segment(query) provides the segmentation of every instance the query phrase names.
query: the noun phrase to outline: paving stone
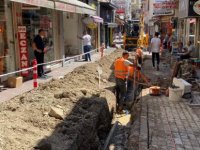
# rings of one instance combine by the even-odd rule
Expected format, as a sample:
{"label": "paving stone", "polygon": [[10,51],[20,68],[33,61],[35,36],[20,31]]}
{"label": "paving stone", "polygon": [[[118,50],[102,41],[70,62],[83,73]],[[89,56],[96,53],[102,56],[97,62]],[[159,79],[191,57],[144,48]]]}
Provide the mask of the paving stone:
{"label": "paving stone", "polygon": [[[167,98],[163,96],[159,97],[153,97],[147,96],[140,101],[142,108],[141,116],[139,142],[143,143],[141,144],[140,149],[144,147],[145,140],[147,140],[147,120],[148,118],[150,128],[151,142],[151,149],[166,149],[170,150],[174,149],[174,144],[176,144],[176,150],[193,150],[193,146],[195,150],[200,149],[200,124],[199,117],[194,114],[191,109],[186,103],[180,102],[171,102]],[[149,114],[149,119],[147,116],[147,111]],[[149,106],[147,110],[147,104]]]}

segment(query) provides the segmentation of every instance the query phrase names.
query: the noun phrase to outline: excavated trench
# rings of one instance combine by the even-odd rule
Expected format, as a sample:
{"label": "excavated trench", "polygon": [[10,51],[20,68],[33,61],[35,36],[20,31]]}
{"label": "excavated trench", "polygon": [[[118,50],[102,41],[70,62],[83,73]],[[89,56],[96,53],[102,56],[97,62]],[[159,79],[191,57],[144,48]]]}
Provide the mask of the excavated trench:
{"label": "excavated trench", "polygon": [[[0,107],[0,126],[2,130],[0,130],[0,148],[6,150],[16,149],[35,150],[95,150],[104,149],[105,141],[112,126],[111,124],[116,107],[116,102],[114,93],[113,62],[117,57],[121,56],[122,50],[116,50],[116,51],[97,62],[88,64],[77,68],[72,72],[68,74],[62,79],[57,80],[53,79],[52,81],[41,85],[38,89],[33,92],[28,92],[16,97],[9,101],[2,103]],[[104,73],[101,76],[101,87],[99,90],[99,79],[97,69],[100,65]],[[61,116],[55,115],[51,116],[48,112],[52,111],[52,108],[56,108],[57,112]]]}

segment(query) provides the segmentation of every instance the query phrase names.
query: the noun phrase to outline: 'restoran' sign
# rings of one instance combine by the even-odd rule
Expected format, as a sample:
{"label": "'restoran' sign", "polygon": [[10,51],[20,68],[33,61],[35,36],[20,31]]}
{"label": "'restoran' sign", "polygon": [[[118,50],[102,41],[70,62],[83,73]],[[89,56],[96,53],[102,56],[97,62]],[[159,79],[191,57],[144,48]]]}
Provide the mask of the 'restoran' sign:
{"label": "'restoran' sign", "polygon": [[[20,65],[21,69],[24,69],[29,67],[28,54],[27,35],[25,34],[27,34],[26,30],[26,26],[18,26],[18,41],[19,45],[20,61]],[[20,74],[23,76],[28,76],[29,72],[30,71],[25,71]]]}

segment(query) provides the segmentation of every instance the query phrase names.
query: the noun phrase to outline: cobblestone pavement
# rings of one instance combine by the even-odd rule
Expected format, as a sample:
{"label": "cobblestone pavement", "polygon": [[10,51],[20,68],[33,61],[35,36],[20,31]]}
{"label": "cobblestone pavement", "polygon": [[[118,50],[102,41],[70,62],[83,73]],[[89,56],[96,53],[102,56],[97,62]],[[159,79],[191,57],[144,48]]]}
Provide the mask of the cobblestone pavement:
{"label": "cobblestone pavement", "polygon": [[142,91],[143,96],[139,102],[138,107],[140,111],[139,115],[135,118],[136,120],[132,126],[132,129],[129,138],[129,150],[144,150],[148,149],[157,150],[200,150],[200,120],[199,118],[188,105],[188,104],[182,101],[177,102],[169,101],[167,97],[163,96],[155,97],[148,95],[148,89]]}
{"label": "cobblestone pavement", "polygon": [[[62,76],[63,76],[72,71],[76,68],[80,66],[91,62],[86,62],[82,61],[80,62],[72,62],[69,64],[67,64],[63,67],[53,69],[50,73],[46,74],[50,77],[49,78],[44,80],[45,79],[38,79],[38,84],[48,82],[53,78],[57,79]],[[9,100],[14,97],[21,94],[32,90],[33,88],[33,80],[28,80],[30,81],[24,82],[22,86],[17,88],[10,88],[6,89],[1,92],[0,93],[0,102],[6,101]],[[96,61],[100,59],[100,54],[98,53],[96,53],[92,55],[92,62],[95,62]],[[115,50],[115,48],[105,49],[105,55],[108,55]]]}

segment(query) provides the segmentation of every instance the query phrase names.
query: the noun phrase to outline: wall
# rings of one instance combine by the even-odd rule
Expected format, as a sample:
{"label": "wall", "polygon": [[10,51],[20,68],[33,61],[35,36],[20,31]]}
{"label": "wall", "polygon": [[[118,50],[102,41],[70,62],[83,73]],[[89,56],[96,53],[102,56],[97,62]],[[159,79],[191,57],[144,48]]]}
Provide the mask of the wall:
{"label": "wall", "polygon": [[63,14],[64,32],[64,50],[66,55],[73,55],[80,54],[82,52],[81,45],[82,41],[76,37],[78,36],[76,35],[82,36],[83,32],[82,25],[83,25],[81,19],[81,15],[72,13],[64,12]]}

